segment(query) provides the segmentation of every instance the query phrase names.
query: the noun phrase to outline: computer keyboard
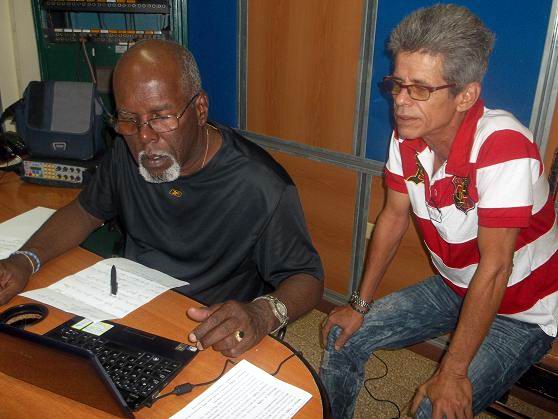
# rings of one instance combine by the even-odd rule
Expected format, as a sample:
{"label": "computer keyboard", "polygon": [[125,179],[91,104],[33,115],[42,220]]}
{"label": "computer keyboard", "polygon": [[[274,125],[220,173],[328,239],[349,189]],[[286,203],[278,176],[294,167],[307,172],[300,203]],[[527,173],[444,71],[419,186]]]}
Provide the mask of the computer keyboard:
{"label": "computer keyboard", "polygon": [[48,334],[52,337],[73,345],[89,350],[95,354],[103,367],[130,407],[134,410],[146,400],[151,394],[160,389],[170,380],[181,367],[180,363],[149,352],[132,350],[117,343],[95,335],[68,327],[57,329],[55,334]]}

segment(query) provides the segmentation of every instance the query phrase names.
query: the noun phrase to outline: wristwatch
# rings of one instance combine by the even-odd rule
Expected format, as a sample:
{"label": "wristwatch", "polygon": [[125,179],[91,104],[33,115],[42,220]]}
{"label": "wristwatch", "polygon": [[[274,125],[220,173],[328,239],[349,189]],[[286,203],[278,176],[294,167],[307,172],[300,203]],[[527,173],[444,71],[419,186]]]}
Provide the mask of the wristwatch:
{"label": "wristwatch", "polygon": [[278,320],[280,324],[276,329],[271,332],[271,334],[274,334],[282,328],[288,324],[289,319],[286,305],[282,301],[275,297],[271,295],[264,295],[256,298],[252,301],[256,301],[261,299],[265,299],[269,304],[274,315]]}
{"label": "wristwatch", "polygon": [[354,291],[351,296],[350,300],[348,302],[352,309],[359,313],[363,315],[367,314],[370,310],[372,306],[373,301],[369,303],[360,297],[359,293],[356,291]]}

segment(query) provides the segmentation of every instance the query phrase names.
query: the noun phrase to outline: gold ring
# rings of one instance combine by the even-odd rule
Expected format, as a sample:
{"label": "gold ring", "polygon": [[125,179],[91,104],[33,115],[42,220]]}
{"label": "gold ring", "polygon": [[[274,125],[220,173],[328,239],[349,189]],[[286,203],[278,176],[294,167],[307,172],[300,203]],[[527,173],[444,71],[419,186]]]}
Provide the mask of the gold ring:
{"label": "gold ring", "polygon": [[237,342],[241,342],[244,337],[244,332],[240,330],[237,330],[234,334],[234,336],[237,341]]}

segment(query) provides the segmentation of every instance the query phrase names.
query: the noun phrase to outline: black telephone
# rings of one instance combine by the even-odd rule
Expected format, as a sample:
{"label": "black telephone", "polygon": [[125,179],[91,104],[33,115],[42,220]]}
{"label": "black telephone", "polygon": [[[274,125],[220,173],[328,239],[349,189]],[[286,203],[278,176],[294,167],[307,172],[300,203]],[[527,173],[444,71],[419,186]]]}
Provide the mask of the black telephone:
{"label": "black telephone", "polygon": [[3,124],[8,119],[13,119],[15,116],[15,107],[19,104],[19,100],[5,110],[0,117],[0,167],[4,162],[5,164],[16,158],[27,154],[27,150],[24,141],[17,133],[9,131],[10,132],[4,132]]}
{"label": "black telephone", "polygon": [[4,133],[0,133],[0,162],[6,162],[10,161],[16,157],[26,154],[26,148],[24,143],[20,136],[13,132],[6,132]]}

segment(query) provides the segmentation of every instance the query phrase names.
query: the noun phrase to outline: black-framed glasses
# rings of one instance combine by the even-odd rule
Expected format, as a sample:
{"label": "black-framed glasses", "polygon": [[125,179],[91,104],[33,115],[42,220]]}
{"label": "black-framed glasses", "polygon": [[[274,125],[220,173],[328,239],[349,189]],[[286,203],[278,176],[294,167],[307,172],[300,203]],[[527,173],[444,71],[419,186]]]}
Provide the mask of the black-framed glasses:
{"label": "black-framed glasses", "polygon": [[113,122],[114,129],[120,134],[125,135],[132,135],[138,132],[144,125],[148,125],[152,130],[158,133],[163,133],[172,131],[178,129],[179,121],[193,101],[198,97],[200,93],[197,93],[190,99],[182,111],[176,115],[164,115],[155,117],[141,123],[133,118],[125,118],[117,117]]}
{"label": "black-framed glasses", "polygon": [[395,77],[389,76],[384,77],[381,85],[382,89],[394,96],[399,95],[403,88],[406,88],[409,95],[412,99],[419,101],[424,101],[428,100],[433,92],[443,89],[455,87],[456,83],[439,86],[430,86],[418,84],[405,84]]}

